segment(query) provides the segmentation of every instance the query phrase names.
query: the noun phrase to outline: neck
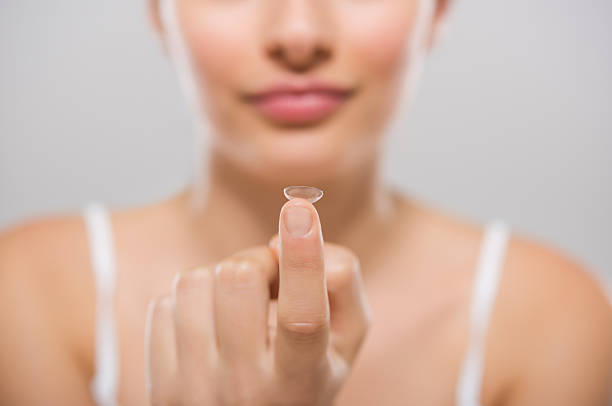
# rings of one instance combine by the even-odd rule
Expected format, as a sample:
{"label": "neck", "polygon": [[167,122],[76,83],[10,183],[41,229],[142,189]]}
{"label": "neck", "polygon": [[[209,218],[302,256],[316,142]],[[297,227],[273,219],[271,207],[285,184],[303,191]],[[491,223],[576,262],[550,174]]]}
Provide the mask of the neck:
{"label": "neck", "polygon": [[[194,235],[213,257],[222,258],[249,247],[267,244],[268,240],[278,231],[278,219],[281,207],[286,200],[283,194],[283,188],[290,185],[278,180],[262,177],[230,161],[220,154],[211,152],[204,176],[181,196],[180,201],[187,208]],[[314,180],[311,185],[324,190],[324,197],[315,204],[320,217],[324,240],[351,248],[359,257],[371,254],[383,234],[390,230],[396,219],[396,193],[384,185],[381,179],[378,155],[369,160],[339,176]]]}

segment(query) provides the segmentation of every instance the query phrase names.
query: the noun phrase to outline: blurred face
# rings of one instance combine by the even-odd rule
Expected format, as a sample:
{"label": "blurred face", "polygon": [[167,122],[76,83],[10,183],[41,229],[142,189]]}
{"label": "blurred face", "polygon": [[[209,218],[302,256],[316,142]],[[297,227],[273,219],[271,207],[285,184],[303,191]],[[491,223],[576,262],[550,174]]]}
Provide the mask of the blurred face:
{"label": "blurred face", "polygon": [[233,163],[264,176],[301,178],[335,175],[351,169],[376,155],[384,129],[402,91],[404,81],[427,51],[442,7],[440,1],[432,0],[158,0],[168,4],[153,4],[154,17],[165,45],[179,66],[188,66],[182,74],[187,75],[199,102],[198,108],[212,130],[211,147]]}

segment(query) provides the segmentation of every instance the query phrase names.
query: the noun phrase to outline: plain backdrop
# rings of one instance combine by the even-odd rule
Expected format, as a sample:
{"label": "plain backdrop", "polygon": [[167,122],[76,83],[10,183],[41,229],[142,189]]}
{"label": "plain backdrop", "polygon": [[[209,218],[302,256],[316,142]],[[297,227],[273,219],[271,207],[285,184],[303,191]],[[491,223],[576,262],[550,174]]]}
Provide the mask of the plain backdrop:
{"label": "plain backdrop", "polygon": [[[389,131],[387,177],[410,194],[453,213],[480,222],[502,217],[518,232],[560,248],[601,275],[612,277],[612,77],[612,2],[608,0],[458,0],[453,8],[447,33],[427,65],[415,104]],[[146,1],[26,0],[0,0],[0,229],[30,217],[77,210],[89,201],[98,200],[113,206],[135,205],[161,199],[181,189],[191,176],[193,164],[193,126],[174,72],[162,53],[147,20]]]}

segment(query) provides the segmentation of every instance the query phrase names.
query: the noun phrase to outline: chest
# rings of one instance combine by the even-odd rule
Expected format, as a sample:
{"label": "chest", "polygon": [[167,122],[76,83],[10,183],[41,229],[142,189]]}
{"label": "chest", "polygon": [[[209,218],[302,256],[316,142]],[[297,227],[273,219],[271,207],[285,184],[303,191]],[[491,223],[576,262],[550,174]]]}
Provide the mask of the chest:
{"label": "chest", "polygon": [[[405,308],[374,307],[373,327],[367,337],[349,378],[343,388],[338,400],[338,405],[371,405],[375,404],[394,405],[416,404],[423,405],[452,405],[454,401],[456,382],[463,356],[463,352],[467,339],[467,312],[459,309],[465,307],[457,302],[455,308],[440,308],[436,311],[428,312],[412,312]],[[411,306],[408,301],[404,306]]]}

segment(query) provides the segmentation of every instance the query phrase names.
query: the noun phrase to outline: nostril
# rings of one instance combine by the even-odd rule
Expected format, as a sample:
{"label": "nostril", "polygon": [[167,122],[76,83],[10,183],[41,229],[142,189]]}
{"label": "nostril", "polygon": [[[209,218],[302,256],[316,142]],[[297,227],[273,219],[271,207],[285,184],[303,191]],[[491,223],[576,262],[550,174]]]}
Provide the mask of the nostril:
{"label": "nostril", "polygon": [[285,40],[281,43],[277,43],[267,49],[268,56],[294,71],[306,71],[323,62],[328,59],[331,52],[326,45],[318,42],[313,39],[302,39]]}

